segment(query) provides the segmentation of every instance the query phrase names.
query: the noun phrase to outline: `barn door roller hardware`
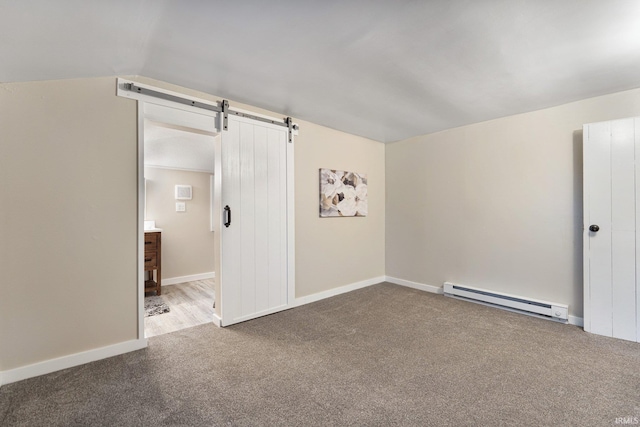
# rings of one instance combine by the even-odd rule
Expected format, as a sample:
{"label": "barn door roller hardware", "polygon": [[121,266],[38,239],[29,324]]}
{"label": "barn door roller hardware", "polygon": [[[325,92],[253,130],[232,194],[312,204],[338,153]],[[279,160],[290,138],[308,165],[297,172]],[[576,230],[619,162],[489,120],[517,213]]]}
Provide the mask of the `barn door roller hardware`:
{"label": "barn door roller hardware", "polygon": [[229,104],[228,100],[223,100],[221,103],[221,107],[223,118],[223,123],[222,127],[224,131],[228,131],[228,122]]}
{"label": "barn door roller hardware", "polygon": [[293,120],[291,117],[287,117],[281,120],[274,120],[269,118],[258,116],[248,113],[236,111],[229,108],[229,103],[226,99],[222,101],[223,127],[224,130],[228,130],[228,115],[231,114],[249,119],[267,123],[288,128],[288,141],[293,143],[293,131],[298,131],[298,125],[293,124]]}
{"label": "barn door roller hardware", "polygon": [[294,129],[297,130],[297,125],[294,125],[291,117],[287,117],[285,120],[285,124],[287,125],[288,129],[288,142],[291,143],[293,142],[292,139]]}
{"label": "barn door roller hardware", "polygon": [[293,132],[298,130],[298,125],[294,124],[291,117],[287,117],[280,120],[276,120],[230,109],[229,100],[225,100],[219,101],[219,105],[210,104],[197,101],[139,86],[134,83],[124,83],[121,87],[126,90],[137,93],[177,103],[207,110],[217,112],[222,114],[222,127],[224,131],[228,130],[228,115],[232,114],[237,116],[288,128],[288,139],[289,143],[293,142]]}

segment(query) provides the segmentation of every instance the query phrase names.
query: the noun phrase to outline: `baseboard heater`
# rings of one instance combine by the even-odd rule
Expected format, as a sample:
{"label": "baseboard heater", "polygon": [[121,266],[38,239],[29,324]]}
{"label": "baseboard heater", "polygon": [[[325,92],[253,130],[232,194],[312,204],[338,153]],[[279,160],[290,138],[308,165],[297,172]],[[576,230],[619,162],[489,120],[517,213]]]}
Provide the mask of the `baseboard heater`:
{"label": "baseboard heater", "polygon": [[444,285],[444,295],[447,296],[491,306],[511,311],[558,321],[566,322],[568,318],[568,306],[566,305],[531,299],[491,291],[482,289],[445,282]]}

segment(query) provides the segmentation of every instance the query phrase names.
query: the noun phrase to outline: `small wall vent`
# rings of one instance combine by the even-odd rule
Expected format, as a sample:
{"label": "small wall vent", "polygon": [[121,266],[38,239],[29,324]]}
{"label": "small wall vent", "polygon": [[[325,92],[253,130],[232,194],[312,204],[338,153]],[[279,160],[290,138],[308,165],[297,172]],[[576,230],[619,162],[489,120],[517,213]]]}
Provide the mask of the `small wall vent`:
{"label": "small wall vent", "polygon": [[175,188],[175,199],[178,200],[191,200],[192,198],[192,186],[190,185],[176,185]]}

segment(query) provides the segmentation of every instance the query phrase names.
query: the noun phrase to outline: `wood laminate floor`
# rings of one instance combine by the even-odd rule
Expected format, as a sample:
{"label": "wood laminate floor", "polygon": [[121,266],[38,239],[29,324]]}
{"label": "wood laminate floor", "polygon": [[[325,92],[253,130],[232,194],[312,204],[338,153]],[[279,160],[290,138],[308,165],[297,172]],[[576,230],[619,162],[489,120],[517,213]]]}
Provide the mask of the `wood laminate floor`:
{"label": "wood laminate floor", "polygon": [[214,279],[207,279],[166,286],[162,286],[162,297],[170,308],[171,312],[144,318],[145,334],[147,338],[172,332],[202,324],[212,322],[214,310],[213,306],[214,298]]}

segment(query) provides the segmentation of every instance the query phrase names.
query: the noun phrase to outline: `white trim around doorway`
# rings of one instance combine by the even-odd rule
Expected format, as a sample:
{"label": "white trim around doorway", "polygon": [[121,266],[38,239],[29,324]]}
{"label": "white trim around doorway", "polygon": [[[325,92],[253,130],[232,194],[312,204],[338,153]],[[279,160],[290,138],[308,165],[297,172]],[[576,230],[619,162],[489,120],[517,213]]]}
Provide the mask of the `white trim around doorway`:
{"label": "white trim around doorway", "polygon": [[[133,83],[137,86],[149,89],[154,91],[213,106],[217,106],[216,102],[135,82],[127,79],[117,78],[117,96],[138,100],[138,192],[144,192],[144,107],[145,103],[159,105],[215,118],[219,113],[205,109],[177,103],[168,100],[122,89],[126,83]],[[296,307],[295,288],[295,191],[294,184],[295,180],[294,167],[294,146],[293,139],[298,133],[296,125],[292,134],[292,143],[287,143],[286,153],[287,169],[287,273],[287,304],[277,311]],[[139,297],[138,312],[138,338],[144,338],[144,273],[142,267],[138,273],[138,293]],[[138,196],[138,262],[142,263],[144,259],[143,224],[144,208]],[[216,314],[212,322],[218,326],[224,326],[223,319]],[[280,119],[267,116],[263,114],[250,113],[258,117],[266,118],[276,121]],[[220,273],[216,272],[219,286],[222,287]],[[220,297],[219,305],[225,304]],[[216,127],[220,130],[220,124]]]}

